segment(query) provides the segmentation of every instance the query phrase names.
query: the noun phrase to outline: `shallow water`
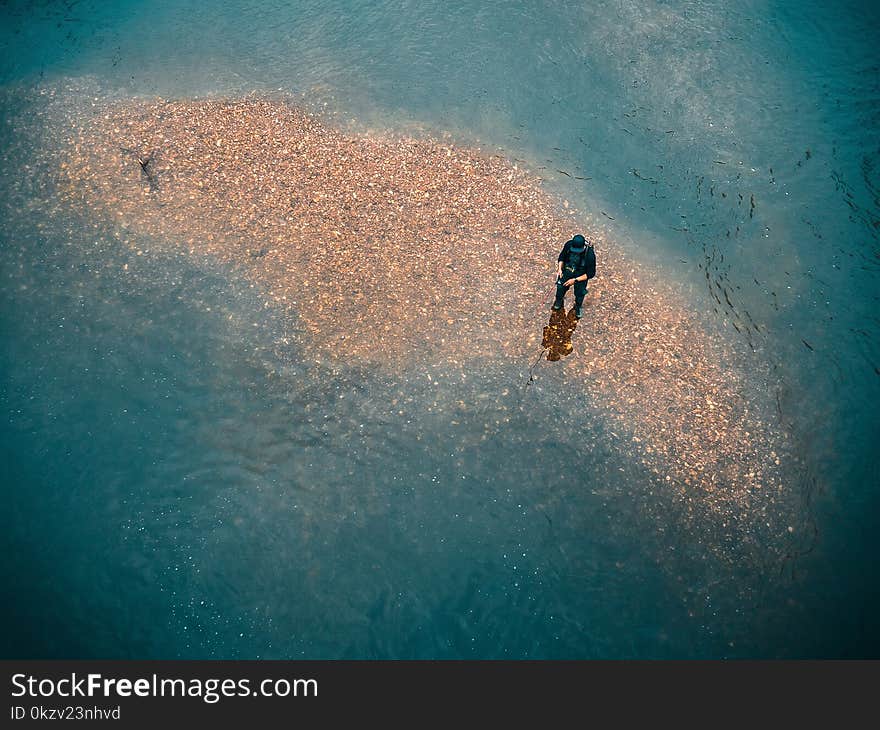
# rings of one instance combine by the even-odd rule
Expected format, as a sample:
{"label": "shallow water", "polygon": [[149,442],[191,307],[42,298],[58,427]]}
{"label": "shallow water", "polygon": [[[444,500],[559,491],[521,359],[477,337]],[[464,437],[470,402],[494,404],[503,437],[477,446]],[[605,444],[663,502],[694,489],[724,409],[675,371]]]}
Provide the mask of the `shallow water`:
{"label": "shallow water", "polygon": [[[266,306],[260,290],[210,258],[185,257],[145,240],[145,256],[114,244],[114,230],[54,215],[41,197],[40,179],[2,183],[4,203],[19,210],[2,227],[4,456],[4,583],[16,600],[6,601],[5,654],[23,656],[274,657],[642,657],[876,655],[877,584],[871,569],[876,548],[878,399],[878,56],[871,42],[878,21],[876,7],[690,3],[485,3],[378,3],[224,4],[223,12],[189,3],[81,3],[7,4],[2,25],[4,119],[28,103],[25,88],[88,77],[102,96],[238,94],[282,90],[303,95],[303,103],[357,129],[416,129],[501,151],[547,178],[547,188],[578,207],[586,224],[656,271],[719,338],[755,350],[755,363],[776,372],[781,423],[790,424],[806,469],[792,469],[790,487],[800,500],[798,554],[781,562],[717,557],[719,540],[682,514],[582,397],[570,397],[564,368],[544,361],[523,408],[512,408],[508,394],[527,383],[529,362],[486,362],[465,380],[426,381],[418,367],[339,366],[280,340],[297,326],[295,315]],[[40,136],[12,139],[6,124],[7,170],[30,159]],[[447,415],[426,410],[436,401],[466,404],[452,429]]]}

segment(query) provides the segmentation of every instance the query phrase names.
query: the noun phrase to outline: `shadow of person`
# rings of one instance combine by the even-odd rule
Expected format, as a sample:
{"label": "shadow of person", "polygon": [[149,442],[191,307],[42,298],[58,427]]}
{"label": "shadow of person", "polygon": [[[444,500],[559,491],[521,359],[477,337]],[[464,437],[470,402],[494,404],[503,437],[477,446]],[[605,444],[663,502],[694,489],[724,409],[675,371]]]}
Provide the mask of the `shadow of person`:
{"label": "shadow of person", "polygon": [[571,353],[573,349],[571,338],[576,328],[577,324],[573,308],[567,315],[563,307],[562,309],[551,312],[549,323],[543,329],[542,346],[548,350],[547,361],[557,361]]}

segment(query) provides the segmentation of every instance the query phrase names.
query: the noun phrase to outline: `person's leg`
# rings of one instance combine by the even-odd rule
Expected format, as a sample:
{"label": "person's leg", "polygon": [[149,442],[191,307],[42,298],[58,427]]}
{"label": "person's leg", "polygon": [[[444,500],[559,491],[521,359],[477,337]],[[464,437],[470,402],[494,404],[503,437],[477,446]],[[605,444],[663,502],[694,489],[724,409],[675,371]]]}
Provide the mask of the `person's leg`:
{"label": "person's leg", "polygon": [[551,309],[557,310],[561,309],[564,305],[564,299],[566,291],[566,286],[565,288],[562,284],[560,279],[556,286],[556,295],[554,303]]}
{"label": "person's leg", "polygon": [[579,281],[574,283],[575,314],[579,319],[582,314],[583,301],[587,292],[587,281]]}

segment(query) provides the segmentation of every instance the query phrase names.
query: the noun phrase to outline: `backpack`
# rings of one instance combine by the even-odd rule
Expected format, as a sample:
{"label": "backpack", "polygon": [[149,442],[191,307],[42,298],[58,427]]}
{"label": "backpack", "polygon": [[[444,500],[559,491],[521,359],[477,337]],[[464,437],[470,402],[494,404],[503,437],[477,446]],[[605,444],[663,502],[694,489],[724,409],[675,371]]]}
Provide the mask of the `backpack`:
{"label": "backpack", "polygon": [[586,257],[586,261],[582,258],[581,264],[582,266],[586,263],[586,272],[588,279],[594,278],[596,274],[596,257],[593,244],[588,242],[587,247],[583,255]]}

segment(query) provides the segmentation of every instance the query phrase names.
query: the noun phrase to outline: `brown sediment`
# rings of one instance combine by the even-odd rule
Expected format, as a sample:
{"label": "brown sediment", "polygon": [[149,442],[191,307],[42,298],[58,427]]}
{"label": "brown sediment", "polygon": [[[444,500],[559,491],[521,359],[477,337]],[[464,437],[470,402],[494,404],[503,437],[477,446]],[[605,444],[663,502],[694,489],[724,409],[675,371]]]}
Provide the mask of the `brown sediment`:
{"label": "brown sediment", "polygon": [[[129,101],[105,105],[69,137],[60,167],[63,191],[72,205],[84,207],[129,231],[147,234],[230,264],[259,285],[273,304],[294,311],[312,346],[325,358],[379,362],[391,367],[429,361],[465,371],[481,358],[518,359],[525,368],[539,350],[548,313],[539,308],[542,294],[550,289],[558,248],[584,224],[542,190],[537,178],[502,158],[434,139],[347,134],[286,103],[269,99]],[[591,284],[585,318],[578,324],[573,354],[564,361],[574,385],[607,415],[622,449],[637,454],[674,495],[695,493],[724,520],[755,509],[772,532],[789,528],[771,507],[783,489],[780,465],[786,437],[769,419],[761,394],[747,395],[746,376],[735,364],[735,354],[704,331],[689,312],[610,241],[584,230],[596,243],[600,276]]]}

